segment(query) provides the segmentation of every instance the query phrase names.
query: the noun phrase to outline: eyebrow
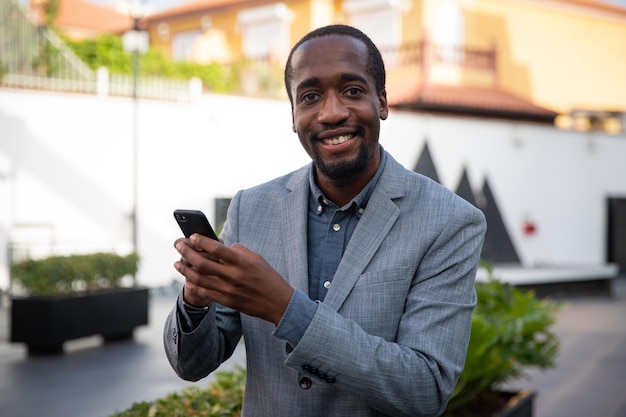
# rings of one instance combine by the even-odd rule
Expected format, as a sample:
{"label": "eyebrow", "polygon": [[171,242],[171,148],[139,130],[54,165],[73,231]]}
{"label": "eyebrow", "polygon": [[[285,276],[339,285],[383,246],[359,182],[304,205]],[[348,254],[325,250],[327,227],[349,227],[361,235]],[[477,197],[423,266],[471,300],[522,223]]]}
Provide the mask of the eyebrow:
{"label": "eyebrow", "polygon": [[[361,82],[367,85],[367,79],[359,74],[351,73],[341,73],[340,76],[341,81],[348,82],[352,81],[356,81]],[[320,83],[320,77],[311,77],[306,79],[301,82],[296,86],[296,90],[304,88],[314,87]]]}

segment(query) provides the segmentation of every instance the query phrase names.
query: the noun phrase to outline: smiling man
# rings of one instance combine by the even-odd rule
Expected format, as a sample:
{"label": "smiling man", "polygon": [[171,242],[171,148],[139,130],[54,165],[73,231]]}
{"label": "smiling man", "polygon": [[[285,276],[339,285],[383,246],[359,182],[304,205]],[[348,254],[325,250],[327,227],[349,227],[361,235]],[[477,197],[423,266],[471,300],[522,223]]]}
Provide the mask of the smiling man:
{"label": "smiling man", "polygon": [[314,30],[293,47],[285,68],[285,82],[292,109],[293,129],[313,163],[292,173],[239,193],[233,198],[220,242],[197,234],[174,243],[182,258],[174,266],[185,278],[185,286],[165,324],[164,341],[168,359],[180,378],[196,381],[208,375],[229,358],[243,335],[248,369],[242,416],[436,416],[442,414],[463,368],[469,337],[472,311],[475,304],[474,280],[486,226],[482,212],[440,185],[399,165],[379,144],[380,122],[388,117],[384,66],[380,53],[368,37],[354,27],[335,25]]}

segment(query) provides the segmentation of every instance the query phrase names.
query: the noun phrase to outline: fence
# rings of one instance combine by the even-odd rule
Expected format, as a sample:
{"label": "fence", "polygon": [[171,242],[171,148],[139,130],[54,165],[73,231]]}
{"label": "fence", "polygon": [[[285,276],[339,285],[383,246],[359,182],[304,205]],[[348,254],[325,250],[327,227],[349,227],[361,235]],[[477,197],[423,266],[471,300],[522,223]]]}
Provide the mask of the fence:
{"label": "fence", "polygon": [[[44,26],[38,26],[29,11],[15,0],[0,0],[0,87],[20,88],[131,97],[135,95],[135,79],[128,75],[116,75],[109,77],[106,70],[93,71],[74,54],[55,33]],[[203,88],[199,80],[178,80],[150,77],[141,77],[137,82],[136,96],[141,98],[189,102],[196,100]]]}

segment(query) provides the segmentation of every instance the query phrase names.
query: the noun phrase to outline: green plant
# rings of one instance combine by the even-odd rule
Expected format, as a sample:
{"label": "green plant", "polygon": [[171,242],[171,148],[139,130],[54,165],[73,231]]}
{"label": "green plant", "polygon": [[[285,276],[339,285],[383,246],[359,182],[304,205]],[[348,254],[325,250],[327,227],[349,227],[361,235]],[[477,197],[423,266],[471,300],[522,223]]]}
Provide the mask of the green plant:
{"label": "green plant", "polygon": [[130,408],[124,411],[115,413],[111,417],[237,417],[241,415],[242,402],[244,391],[246,372],[243,367],[236,367],[233,371],[217,372],[216,380],[205,389],[194,386],[186,388],[179,392],[175,392],[153,402],[141,402],[133,404]]}
{"label": "green plant", "polygon": [[0,81],[1,83],[4,78],[4,77],[8,72],[8,65],[2,62],[4,61],[0,60]]}
{"label": "green plant", "polygon": [[491,415],[487,412],[489,407],[499,408],[498,388],[504,383],[526,375],[526,371],[531,368],[546,369],[554,366],[560,343],[557,337],[550,329],[555,320],[559,304],[549,299],[540,299],[531,291],[526,291],[495,279],[490,264],[483,263],[489,274],[488,281],[475,284],[478,300],[473,314],[471,334],[465,367],[448,406],[445,417],[460,416],[473,417],[472,410],[478,410],[478,415]]}
{"label": "green plant", "polygon": [[27,259],[11,264],[11,275],[13,283],[20,285],[29,295],[58,295],[120,287],[122,278],[137,273],[139,257],[134,253],[127,256],[123,256],[113,253],[95,253],[90,254],[63,256],[53,256],[41,259]]}
{"label": "green plant", "polygon": [[[259,74],[260,82],[260,94],[268,96],[279,96],[283,89],[282,82],[282,71],[278,71],[279,66],[265,65],[256,65],[252,62],[243,60],[227,64],[215,63],[203,64],[185,61],[176,61],[169,58],[160,50],[150,49],[146,53],[139,56],[139,70],[141,76],[181,79],[199,78],[207,89],[217,93],[241,93],[241,75],[244,69],[252,70]],[[92,70],[96,70],[100,67],[107,67],[111,74],[132,74],[132,55],[124,50],[121,37],[116,35],[101,35],[92,39],[76,40],[64,37],[66,43],[80,59],[86,63]]]}

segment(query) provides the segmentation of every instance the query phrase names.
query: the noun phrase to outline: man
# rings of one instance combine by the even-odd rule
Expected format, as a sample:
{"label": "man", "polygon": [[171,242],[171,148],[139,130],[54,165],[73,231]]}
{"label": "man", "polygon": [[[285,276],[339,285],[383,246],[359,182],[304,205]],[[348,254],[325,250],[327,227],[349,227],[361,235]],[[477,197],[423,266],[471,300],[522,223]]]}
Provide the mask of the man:
{"label": "man", "polygon": [[474,279],[485,230],[485,221],[480,211],[437,183],[403,168],[378,145],[380,122],[388,117],[384,67],[380,54],[369,38],[354,28],[338,25],[318,29],[305,36],[292,50],[285,68],[285,82],[292,108],[293,128],[313,163],[271,182],[240,192],[233,198],[220,242],[197,234],[174,243],[182,258],[174,266],[186,278],[185,286],[165,324],[164,337],[168,359],[180,377],[195,381],[205,377],[230,356],[243,335],[246,349],[247,375],[243,416],[436,416],[443,412],[463,367],[475,302]]}

